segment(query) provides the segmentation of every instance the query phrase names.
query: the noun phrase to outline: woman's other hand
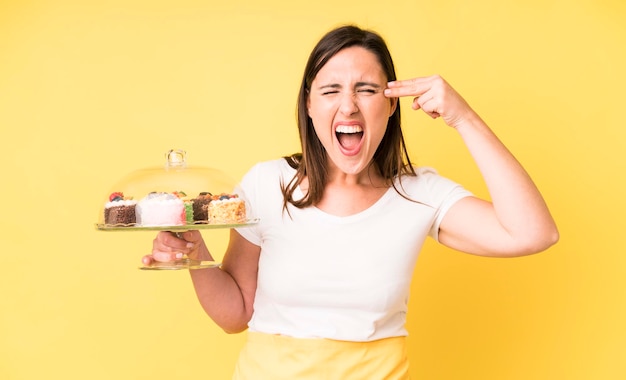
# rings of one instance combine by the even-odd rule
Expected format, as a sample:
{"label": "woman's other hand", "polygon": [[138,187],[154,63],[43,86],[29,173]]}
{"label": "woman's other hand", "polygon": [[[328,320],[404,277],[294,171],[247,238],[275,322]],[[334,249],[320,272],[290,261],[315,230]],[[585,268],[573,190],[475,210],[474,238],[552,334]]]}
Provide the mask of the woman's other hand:
{"label": "woman's other hand", "polygon": [[206,259],[210,256],[199,231],[195,230],[176,233],[165,231],[159,232],[153,241],[152,253],[143,257],[141,262],[145,265],[149,265],[155,262],[170,262],[178,260],[186,256],[191,259],[202,260]]}
{"label": "woman's other hand", "polygon": [[465,100],[439,75],[434,75],[427,77],[421,77],[405,80],[392,81],[388,83],[388,87],[384,92],[385,96],[392,98],[408,96],[414,97],[412,107],[415,111],[421,109],[427,114],[433,118],[442,117],[446,124],[454,128],[464,123],[474,112]]}

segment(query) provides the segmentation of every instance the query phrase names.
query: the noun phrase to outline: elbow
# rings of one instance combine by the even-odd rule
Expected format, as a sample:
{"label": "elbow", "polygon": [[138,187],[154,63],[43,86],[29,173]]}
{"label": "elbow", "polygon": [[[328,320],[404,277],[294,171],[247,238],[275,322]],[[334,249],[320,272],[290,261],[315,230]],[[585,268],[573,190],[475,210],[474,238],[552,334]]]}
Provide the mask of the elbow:
{"label": "elbow", "polygon": [[230,321],[230,323],[223,323],[219,325],[225,333],[230,334],[237,334],[243,332],[248,329],[248,325],[247,321],[239,323],[239,322]]}
{"label": "elbow", "polygon": [[229,319],[227,323],[217,323],[225,333],[230,334],[238,334],[247,330],[248,328],[248,323],[251,318],[242,318],[237,320],[233,319]]}
{"label": "elbow", "polygon": [[536,234],[536,253],[544,251],[557,243],[560,239],[560,235],[557,227],[554,222],[547,226],[541,229],[541,231]]}
{"label": "elbow", "polygon": [[246,330],[247,329],[247,325],[246,327],[240,328],[223,327],[222,330],[229,335],[238,334]]}
{"label": "elbow", "polygon": [[560,235],[555,225],[541,229],[541,230],[533,234],[529,234],[523,241],[514,245],[518,248],[513,250],[512,254],[507,256],[515,257],[532,255],[543,252],[557,243],[560,239]]}
{"label": "elbow", "polygon": [[248,320],[238,319],[232,317],[231,315],[227,317],[221,318],[211,317],[211,320],[223,331],[228,334],[237,334],[247,330],[248,326]]}
{"label": "elbow", "polygon": [[544,251],[559,242],[560,236],[558,229],[557,229],[555,225],[551,230],[546,233],[543,240],[541,245],[539,248],[538,252]]}
{"label": "elbow", "polygon": [[540,253],[546,250],[557,243],[560,237],[556,226],[553,225],[545,228],[538,229],[532,232],[528,232],[515,236],[511,236],[500,244],[495,244],[484,246],[482,250],[473,253],[481,256],[493,257],[500,258],[511,258],[528,256]]}

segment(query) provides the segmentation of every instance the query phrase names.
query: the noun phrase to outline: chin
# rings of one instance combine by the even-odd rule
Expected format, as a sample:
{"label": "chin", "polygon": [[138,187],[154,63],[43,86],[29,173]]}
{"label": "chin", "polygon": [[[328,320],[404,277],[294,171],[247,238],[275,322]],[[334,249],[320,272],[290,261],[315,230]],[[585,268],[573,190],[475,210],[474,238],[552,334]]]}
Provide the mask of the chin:
{"label": "chin", "polygon": [[366,171],[369,165],[369,162],[365,162],[361,160],[354,162],[346,162],[345,157],[340,163],[335,162],[335,164],[340,171],[346,174],[353,175],[357,175]]}

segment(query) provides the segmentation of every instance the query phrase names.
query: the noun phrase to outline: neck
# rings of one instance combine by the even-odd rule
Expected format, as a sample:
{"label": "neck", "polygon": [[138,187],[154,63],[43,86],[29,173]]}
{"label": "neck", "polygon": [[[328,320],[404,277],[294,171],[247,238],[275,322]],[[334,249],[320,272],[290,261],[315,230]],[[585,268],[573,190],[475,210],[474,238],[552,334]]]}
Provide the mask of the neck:
{"label": "neck", "polygon": [[367,168],[358,173],[346,173],[342,171],[333,163],[329,160],[327,171],[328,169],[327,185],[363,186],[371,186],[378,187],[382,186],[385,182],[381,175],[379,170],[376,165],[372,162],[367,166]]}

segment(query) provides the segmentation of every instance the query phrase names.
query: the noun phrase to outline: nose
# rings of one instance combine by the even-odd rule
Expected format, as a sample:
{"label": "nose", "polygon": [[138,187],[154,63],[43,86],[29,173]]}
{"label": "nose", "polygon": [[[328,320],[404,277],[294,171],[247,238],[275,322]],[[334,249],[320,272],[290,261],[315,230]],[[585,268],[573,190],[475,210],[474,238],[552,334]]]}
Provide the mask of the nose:
{"label": "nose", "polygon": [[341,97],[340,112],[346,115],[351,115],[357,113],[359,110],[357,102],[356,95],[352,93],[346,93]]}

